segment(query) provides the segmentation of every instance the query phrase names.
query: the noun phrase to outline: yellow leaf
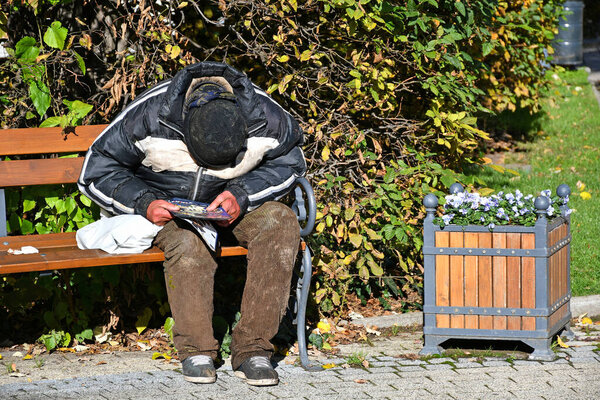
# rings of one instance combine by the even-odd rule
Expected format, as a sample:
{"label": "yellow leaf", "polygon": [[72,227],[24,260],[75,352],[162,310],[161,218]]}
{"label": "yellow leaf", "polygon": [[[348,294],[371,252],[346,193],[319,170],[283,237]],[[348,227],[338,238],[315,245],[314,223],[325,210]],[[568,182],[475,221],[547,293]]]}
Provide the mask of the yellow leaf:
{"label": "yellow leaf", "polygon": [[557,341],[560,347],[563,348],[569,348],[570,346],[564,343],[560,337],[561,336],[557,336]]}
{"label": "yellow leaf", "polygon": [[300,61],[305,61],[309,60],[312,54],[313,53],[309,50],[306,50],[302,52],[300,59]]}
{"label": "yellow leaf", "polygon": [[328,146],[325,146],[322,151],[321,156],[321,158],[325,161],[327,161],[330,157],[330,150]]}
{"label": "yellow leaf", "polygon": [[480,160],[482,160],[484,164],[491,164],[492,162],[492,160],[490,158],[484,157]]}
{"label": "yellow leaf", "polygon": [[349,237],[350,242],[357,248],[361,246],[363,240],[363,236],[359,234],[349,233],[348,237]]}
{"label": "yellow leaf", "polygon": [[322,348],[326,350],[330,350],[332,349],[331,345],[327,342],[325,342],[322,344]]}
{"label": "yellow leaf", "polygon": [[588,192],[585,191],[580,193],[580,197],[584,200],[588,200],[591,199],[591,194]]}
{"label": "yellow leaf", "polygon": [[152,310],[148,307],[146,307],[136,321],[135,325],[139,335],[140,334],[141,334],[147,327],[150,320],[152,316]]}
{"label": "yellow leaf", "polygon": [[279,57],[278,56],[277,61],[284,63],[288,61],[289,60],[289,56],[287,55],[283,55]]}
{"label": "yellow leaf", "polygon": [[320,222],[316,227],[315,229],[317,233],[322,233],[325,227],[325,223],[324,222]]}
{"label": "yellow leaf", "polygon": [[583,324],[593,324],[593,322],[591,318],[587,317],[586,317],[581,320],[582,325]]}
{"label": "yellow leaf", "polygon": [[491,164],[490,163],[489,167],[503,174],[504,174],[505,170],[502,166]]}
{"label": "yellow leaf", "polygon": [[180,54],[181,52],[181,48],[178,46],[174,46],[171,48],[170,55],[171,59],[173,59],[177,58]]}
{"label": "yellow leaf", "polygon": [[325,333],[330,332],[331,328],[330,324],[329,323],[324,321],[320,321],[317,325],[317,329],[318,328],[320,332]]}
{"label": "yellow leaf", "polygon": [[24,356],[23,360],[29,360],[33,358],[34,357],[30,354],[28,354]]}
{"label": "yellow leaf", "polygon": [[178,8],[180,9],[186,7],[188,4],[188,2],[183,2],[179,4]]}
{"label": "yellow leaf", "polygon": [[330,363],[322,365],[322,368],[325,369],[330,369],[335,367],[337,365],[333,363]]}
{"label": "yellow leaf", "polygon": [[0,353],[0,359],[2,359],[2,355]]}

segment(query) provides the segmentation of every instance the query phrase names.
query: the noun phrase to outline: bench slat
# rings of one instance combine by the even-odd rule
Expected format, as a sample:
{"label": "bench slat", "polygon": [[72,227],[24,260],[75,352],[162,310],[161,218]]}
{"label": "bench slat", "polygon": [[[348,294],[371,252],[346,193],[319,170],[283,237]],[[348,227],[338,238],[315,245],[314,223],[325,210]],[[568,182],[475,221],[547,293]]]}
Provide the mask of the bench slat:
{"label": "bench slat", "polygon": [[20,160],[4,161],[0,162],[0,187],[14,187],[34,185],[72,183],[77,182],[84,160],[83,156],[75,158],[56,158],[52,159]]}
{"label": "bench slat", "polygon": [[74,128],[74,132],[67,133],[65,141],[65,135],[61,127],[44,128],[0,129],[0,155],[15,155],[56,153],[71,152],[85,152],[101,132],[107,125],[91,125],[89,126],[79,126]]}
{"label": "bench slat", "polygon": [[[155,247],[147,250],[140,254],[110,254],[100,250],[81,250],[76,246],[75,232],[40,235],[33,235],[0,237],[0,275],[21,272],[36,272],[85,267],[104,266],[150,262],[159,262],[164,261],[164,256],[161,250]],[[240,246],[225,246],[217,249],[216,257],[242,256],[247,255],[247,249]],[[14,255],[7,252],[8,248],[19,249],[24,246],[32,246],[38,249],[40,253],[32,254]],[[307,245],[302,240],[300,247],[303,251]]]}
{"label": "bench slat", "polygon": [[35,254],[13,255],[4,252],[0,252],[0,274],[5,274],[21,272],[48,271],[59,269],[65,269],[86,267],[103,266],[149,262],[159,262],[164,260],[164,255],[159,249],[155,248],[150,249],[141,254],[135,254],[115,255],[107,253],[101,250],[81,250],[74,246],[67,247],[39,248],[40,252]]}

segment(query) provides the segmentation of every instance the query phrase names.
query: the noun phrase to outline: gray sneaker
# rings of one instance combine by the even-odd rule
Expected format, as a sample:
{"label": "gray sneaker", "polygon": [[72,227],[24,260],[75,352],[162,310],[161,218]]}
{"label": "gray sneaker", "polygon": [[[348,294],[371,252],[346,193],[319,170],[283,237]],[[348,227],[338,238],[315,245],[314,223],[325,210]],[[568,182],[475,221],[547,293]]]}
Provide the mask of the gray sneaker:
{"label": "gray sneaker", "polygon": [[183,360],[182,365],[183,374],[186,381],[197,383],[214,383],[216,380],[216,371],[211,357],[204,355],[198,355],[194,356],[190,356]]}
{"label": "gray sneaker", "polygon": [[244,361],[234,372],[235,376],[244,379],[247,384],[254,386],[265,386],[276,385],[279,383],[278,374],[273,368],[269,360],[266,356],[253,356]]}

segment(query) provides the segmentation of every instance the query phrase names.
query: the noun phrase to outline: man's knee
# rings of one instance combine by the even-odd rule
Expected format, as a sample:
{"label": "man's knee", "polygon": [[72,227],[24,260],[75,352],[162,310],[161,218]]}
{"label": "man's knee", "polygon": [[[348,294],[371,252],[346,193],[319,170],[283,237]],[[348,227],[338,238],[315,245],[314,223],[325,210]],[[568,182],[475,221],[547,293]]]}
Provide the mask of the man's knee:
{"label": "man's knee", "polygon": [[267,230],[280,230],[289,231],[293,233],[300,231],[296,214],[286,205],[278,202],[266,202],[258,209],[264,216],[263,221],[265,225],[263,227]]}
{"label": "man's knee", "polygon": [[204,257],[210,254],[204,243],[195,232],[187,229],[176,226],[176,221],[171,221],[163,228],[164,232],[160,231],[155,244],[165,253],[165,257],[170,258],[179,258],[183,257],[190,258],[195,258]]}

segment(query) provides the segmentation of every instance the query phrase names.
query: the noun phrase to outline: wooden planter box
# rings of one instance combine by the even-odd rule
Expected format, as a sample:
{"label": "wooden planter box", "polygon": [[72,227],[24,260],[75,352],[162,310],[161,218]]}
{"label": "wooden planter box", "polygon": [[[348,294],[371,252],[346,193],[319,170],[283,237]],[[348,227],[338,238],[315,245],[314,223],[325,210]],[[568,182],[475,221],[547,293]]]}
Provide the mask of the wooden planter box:
{"label": "wooden planter box", "polygon": [[[437,205],[437,198],[433,195],[425,199],[427,214],[424,224],[425,289],[424,304],[424,334],[425,344],[421,354],[440,354],[440,344],[449,339],[519,340],[535,349],[529,358],[539,360],[553,360],[555,355],[550,348],[553,336],[564,329],[570,336],[569,322],[571,318],[570,307],[570,219],[566,212],[567,206],[561,208],[561,214],[549,221],[546,213],[549,203],[547,198],[536,198],[538,219],[534,227],[512,226],[499,226],[490,231],[486,226],[464,226],[450,225],[443,228],[433,224],[434,215]],[[570,192],[567,185],[561,185],[559,192],[565,198]]]}

